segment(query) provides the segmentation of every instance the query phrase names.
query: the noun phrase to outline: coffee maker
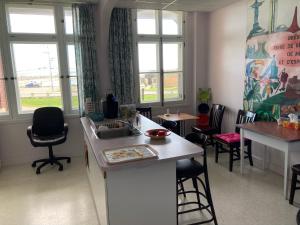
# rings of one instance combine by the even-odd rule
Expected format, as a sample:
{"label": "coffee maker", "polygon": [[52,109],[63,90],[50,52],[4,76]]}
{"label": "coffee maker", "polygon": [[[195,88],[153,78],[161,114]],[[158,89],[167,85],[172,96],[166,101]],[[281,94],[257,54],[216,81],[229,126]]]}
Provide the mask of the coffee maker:
{"label": "coffee maker", "polygon": [[118,102],[113,94],[109,94],[106,96],[106,100],[102,102],[103,111],[104,115],[105,118],[114,119],[114,118],[118,118]]}

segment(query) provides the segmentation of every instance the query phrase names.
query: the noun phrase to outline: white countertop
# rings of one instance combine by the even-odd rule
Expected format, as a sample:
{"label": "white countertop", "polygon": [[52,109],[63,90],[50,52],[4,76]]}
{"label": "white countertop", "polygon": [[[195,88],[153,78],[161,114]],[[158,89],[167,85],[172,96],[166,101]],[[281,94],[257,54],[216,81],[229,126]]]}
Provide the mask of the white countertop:
{"label": "white countertop", "polygon": [[[141,166],[146,163],[158,163],[165,160],[176,160],[184,158],[188,158],[199,155],[202,155],[203,151],[201,147],[194,144],[188,141],[174,133],[167,137],[163,140],[152,140],[148,137],[143,134],[137,136],[133,136],[117,138],[107,139],[99,139],[95,134],[91,126],[90,120],[85,117],[81,119],[84,131],[93,150],[95,156],[97,160],[99,167],[104,170],[116,169],[121,167],[128,166]],[[142,144],[147,144],[151,146],[158,154],[158,158],[154,160],[144,160],[115,165],[107,164],[103,157],[103,151],[109,149],[114,149],[120,147],[130,146],[135,145],[139,145]],[[162,128],[161,126],[145,117],[140,114],[140,120],[141,126],[140,131],[143,133],[147,130],[151,129]]]}

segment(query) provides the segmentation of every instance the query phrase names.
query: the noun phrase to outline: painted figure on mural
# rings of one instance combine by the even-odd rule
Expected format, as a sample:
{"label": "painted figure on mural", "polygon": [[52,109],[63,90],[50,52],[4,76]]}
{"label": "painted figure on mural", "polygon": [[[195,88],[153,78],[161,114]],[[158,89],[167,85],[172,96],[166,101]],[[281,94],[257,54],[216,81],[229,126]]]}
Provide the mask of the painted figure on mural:
{"label": "painted figure on mural", "polygon": [[261,76],[261,78],[277,79],[276,80],[278,79],[278,68],[276,60],[275,55],[273,55],[271,63],[269,65]]}
{"label": "painted figure on mural", "polygon": [[278,79],[280,83],[280,84],[277,89],[276,92],[277,94],[277,91],[284,91],[286,90],[286,86],[288,79],[289,76],[288,73],[287,74],[285,67],[279,75],[279,79]]}
{"label": "painted figure on mural", "polygon": [[290,78],[289,77],[286,88],[285,97],[289,99],[299,100],[300,98],[300,79],[296,76],[294,76]]}
{"label": "painted figure on mural", "polygon": [[271,64],[271,72],[270,79],[277,79],[278,77],[278,68],[275,56],[274,54],[273,57]]}
{"label": "painted figure on mural", "polygon": [[254,88],[252,86],[251,78],[252,80],[252,74],[254,69],[253,69],[255,65],[255,60],[253,60],[247,64],[246,67],[246,84],[248,89]]}
{"label": "painted figure on mural", "polygon": [[266,95],[268,99],[272,93],[271,82],[269,79],[267,80],[266,80],[265,85]]}

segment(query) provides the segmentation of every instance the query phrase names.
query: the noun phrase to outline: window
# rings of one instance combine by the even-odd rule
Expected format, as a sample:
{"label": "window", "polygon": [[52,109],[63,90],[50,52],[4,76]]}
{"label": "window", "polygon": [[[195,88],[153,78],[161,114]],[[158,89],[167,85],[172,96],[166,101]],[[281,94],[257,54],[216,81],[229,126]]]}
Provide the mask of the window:
{"label": "window", "polygon": [[182,99],[182,91],[183,87],[182,80],[183,82],[182,75],[183,71],[182,70],[182,55],[183,43],[181,42],[164,42],[163,45],[163,57],[164,79],[164,100],[167,101],[174,101]]}
{"label": "window", "polygon": [[1,51],[0,54],[0,115],[7,115],[8,113],[7,95],[6,94],[6,80],[4,75],[2,59],[1,55]]}
{"label": "window", "polygon": [[150,35],[158,34],[158,11],[152,10],[138,10],[137,13],[137,28],[138,34],[152,34]]}
{"label": "window", "polygon": [[141,42],[138,44],[139,60],[139,74],[140,92],[141,102],[145,103],[148,102],[160,102],[160,78],[159,53],[159,43],[149,43]]}
{"label": "window", "polygon": [[163,25],[162,30],[163,35],[182,35],[182,13],[174,11],[162,11],[163,22],[162,27]]}
{"label": "window", "polygon": [[184,46],[183,23],[183,16],[182,12],[172,11],[144,10],[137,10],[136,17],[136,29],[137,33],[136,37],[137,41],[138,71],[140,94],[140,103],[159,103],[179,101],[183,101],[183,50]]}
{"label": "window", "polygon": [[12,43],[12,50],[14,62],[14,69],[16,77],[16,83],[18,100],[18,108],[20,112],[32,111],[39,107],[54,106],[62,108],[62,101],[60,81],[60,76],[58,66],[58,56],[56,43],[39,44],[35,43]]}
{"label": "window", "polygon": [[30,33],[51,34],[55,34],[55,28],[54,11],[53,7],[38,7],[16,6],[8,6],[7,9],[8,12],[9,30],[12,33]]}
{"label": "window", "polygon": [[69,68],[68,69],[70,81],[71,99],[72,109],[75,110],[79,108],[78,96],[77,81],[76,67],[75,56],[75,49],[74,44],[68,44],[67,48],[68,54],[68,64]]}
{"label": "window", "polygon": [[64,11],[64,18],[65,30],[66,34],[73,34],[73,25],[72,12],[71,8],[65,8]]}
{"label": "window", "polygon": [[65,7],[64,10],[64,14],[65,34],[67,35],[68,39],[67,47],[68,67],[68,74],[69,82],[70,92],[69,92],[71,100],[71,111],[78,110],[79,106],[78,96],[77,79],[76,67],[75,48],[74,43],[70,42],[73,41],[73,24],[72,9],[70,8]]}
{"label": "window", "polygon": [[36,108],[49,106],[53,106],[62,108],[66,114],[71,114],[78,110],[78,99],[75,54],[73,39],[73,33],[72,12],[71,8],[58,5],[54,6],[23,5],[21,4],[8,4],[0,10],[3,10],[0,15],[7,15],[2,22],[4,26],[2,35],[8,34],[1,43],[8,46],[3,53],[6,57],[8,64],[8,72],[5,73],[10,75],[7,85],[12,91],[7,99],[6,97],[4,77],[1,60],[0,63],[0,114],[8,111],[6,98],[11,104],[13,110],[12,117],[16,117],[33,112]]}

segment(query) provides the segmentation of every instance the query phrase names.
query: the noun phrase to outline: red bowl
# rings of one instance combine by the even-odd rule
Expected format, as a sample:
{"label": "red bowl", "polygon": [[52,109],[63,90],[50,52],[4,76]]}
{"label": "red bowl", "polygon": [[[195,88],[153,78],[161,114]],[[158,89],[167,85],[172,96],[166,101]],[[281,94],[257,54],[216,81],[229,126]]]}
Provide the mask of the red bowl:
{"label": "red bowl", "polygon": [[144,134],[144,135],[149,137],[153,139],[164,139],[165,137],[170,135],[172,133],[169,130],[165,129],[149,129],[151,130],[147,130]]}

